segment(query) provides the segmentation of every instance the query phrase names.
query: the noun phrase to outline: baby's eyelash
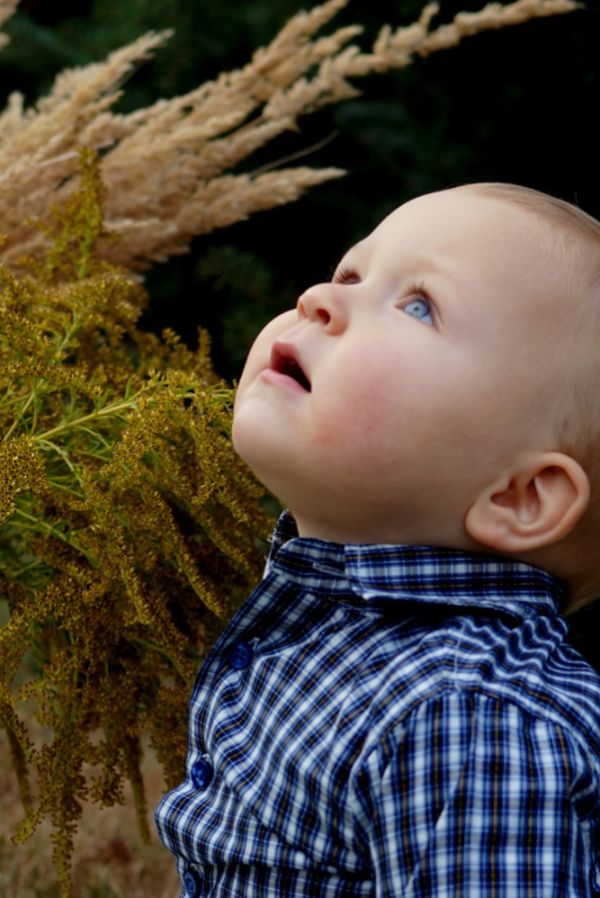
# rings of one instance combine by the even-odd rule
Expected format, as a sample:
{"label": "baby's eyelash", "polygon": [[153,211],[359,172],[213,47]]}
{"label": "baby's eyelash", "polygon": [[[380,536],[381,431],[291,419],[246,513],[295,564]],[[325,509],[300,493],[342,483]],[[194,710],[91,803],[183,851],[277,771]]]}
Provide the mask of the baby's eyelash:
{"label": "baby's eyelash", "polygon": [[433,307],[433,302],[425,285],[425,281],[421,281],[414,286],[410,292],[413,295],[421,297],[427,301]]}
{"label": "baby's eyelash", "polygon": [[355,279],[359,277],[355,269],[346,264],[342,264],[336,269],[334,271],[332,275],[331,280],[336,283],[343,282],[350,279]]}

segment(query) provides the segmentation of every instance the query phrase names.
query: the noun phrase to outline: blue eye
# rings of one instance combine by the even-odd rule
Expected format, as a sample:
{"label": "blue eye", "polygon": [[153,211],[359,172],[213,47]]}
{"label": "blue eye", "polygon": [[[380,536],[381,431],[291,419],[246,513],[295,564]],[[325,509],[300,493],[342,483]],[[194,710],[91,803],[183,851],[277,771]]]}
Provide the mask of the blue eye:
{"label": "blue eye", "polygon": [[424,321],[430,324],[434,324],[431,312],[431,306],[428,300],[422,297],[419,297],[412,300],[403,307],[403,310],[414,317]]}

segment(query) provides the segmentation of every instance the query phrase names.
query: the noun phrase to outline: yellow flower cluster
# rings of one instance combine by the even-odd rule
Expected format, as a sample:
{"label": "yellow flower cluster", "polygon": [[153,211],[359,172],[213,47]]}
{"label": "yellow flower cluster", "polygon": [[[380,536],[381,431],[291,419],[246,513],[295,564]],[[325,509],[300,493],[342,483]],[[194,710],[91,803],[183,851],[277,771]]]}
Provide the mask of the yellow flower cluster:
{"label": "yellow flower cluster", "polygon": [[[128,274],[95,259],[94,247],[103,234],[100,184],[94,154],[81,153],[81,187],[44,227],[51,244],[43,259],[19,261],[19,276],[0,265],[0,560],[0,721],[8,735],[27,815],[15,838],[24,840],[47,814],[54,821],[54,854],[65,895],[69,895],[69,859],[82,801],[88,798],[105,805],[121,800],[124,779],[132,784],[143,832],[146,828],[144,795],[140,772],[140,736],[145,732],[163,765],[167,784],[180,779],[186,746],[186,702],[199,659],[234,606],[260,574],[263,542],[270,526],[260,504],[262,492],[233,453],[229,439],[231,390],[216,378],[209,363],[207,335],[201,333],[198,351],[191,351],[169,330],[159,339],[135,326],[148,297]],[[35,745],[21,719],[24,701],[32,705],[48,738]],[[35,772],[35,795],[27,782],[27,770]]]}

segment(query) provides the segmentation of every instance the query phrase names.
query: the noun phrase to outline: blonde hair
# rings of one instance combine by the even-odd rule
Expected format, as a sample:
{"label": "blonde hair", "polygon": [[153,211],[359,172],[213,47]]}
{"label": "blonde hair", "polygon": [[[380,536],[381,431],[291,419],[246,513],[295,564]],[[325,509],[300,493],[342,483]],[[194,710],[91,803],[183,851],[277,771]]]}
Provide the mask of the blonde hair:
{"label": "blonde hair", "polygon": [[566,338],[564,387],[552,412],[557,412],[559,448],[573,457],[582,465],[590,480],[591,493],[589,507],[573,532],[573,552],[577,568],[574,588],[566,610],[571,612],[600,596],[600,359],[598,354],[600,349],[600,221],[571,203],[533,188],[502,182],[480,182],[462,185],[460,189],[473,189],[481,193],[511,202],[544,219],[553,229],[554,251],[563,266],[574,311],[571,339]]}

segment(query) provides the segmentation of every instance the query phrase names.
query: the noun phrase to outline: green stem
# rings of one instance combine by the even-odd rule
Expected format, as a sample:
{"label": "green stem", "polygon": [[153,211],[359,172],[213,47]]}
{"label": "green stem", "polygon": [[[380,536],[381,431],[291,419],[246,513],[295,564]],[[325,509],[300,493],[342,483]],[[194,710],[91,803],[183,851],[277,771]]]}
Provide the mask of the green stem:
{"label": "green stem", "polygon": [[72,313],[72,323],[71,328],[67,331],[62,340],[56,351],[59,355],[62,353],[66,346],[68,346],[72,338],[76,332],[79,326],[79,319],[77,314]]}
{"label": "green stem", "polygon": [[28,528],[35,531],[44,530],[54,537],[66,543],[66,544],[80,552],[87,557],[85,550],[80,546],[72,538],[61,531],[56,529],[50,524],[39,518],[31,516],[21,509],[17,509],[14,513],[13,517],[18,517],[30,522],[35,526]]}
{"label": "green stem", "polygon": [[73,420],[65,422],[34,438],[34,442],[44,441],[59,434],[76,428],[85,422],[89,422],[113,415],[119,411],[129,409],[135,405],[135,400],[148,388],[143,388],[133,395],[129,400],[105,407],[89,414]]}
{"label": "green stem", "polygon": [[18,415],[14,419],[12,424],[8,431],[3,438],[3,442],[7,442],[10,438],[12,434],[23,418],[28,408],[35,399],[37,391],[40,381],[35,386],[28,398],[25,404]]}

